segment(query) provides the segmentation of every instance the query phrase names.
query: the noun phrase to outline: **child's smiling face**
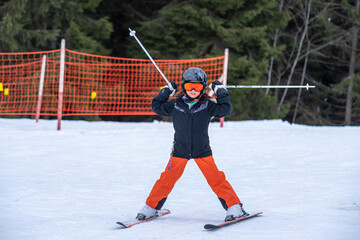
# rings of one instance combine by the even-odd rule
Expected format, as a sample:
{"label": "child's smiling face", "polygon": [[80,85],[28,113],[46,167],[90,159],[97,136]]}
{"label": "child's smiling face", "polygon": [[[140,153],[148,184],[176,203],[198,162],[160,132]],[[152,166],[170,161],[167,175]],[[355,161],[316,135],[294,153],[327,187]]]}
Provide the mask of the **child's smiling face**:
{"label": "child's smiling face", "polygon": [[189,91],[186,91],[187,95],[192,98],[197,98],[200,94],[200,92],[198,92],[193,89]]}

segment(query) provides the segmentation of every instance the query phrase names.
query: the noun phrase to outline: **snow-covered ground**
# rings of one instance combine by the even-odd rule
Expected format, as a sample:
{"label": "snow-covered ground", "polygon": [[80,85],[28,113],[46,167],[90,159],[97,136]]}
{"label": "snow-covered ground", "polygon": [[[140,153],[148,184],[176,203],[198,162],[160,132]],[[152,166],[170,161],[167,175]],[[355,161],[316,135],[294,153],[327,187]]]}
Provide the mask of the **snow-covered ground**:
{"label": "snow-covered ground", "polygon": [[56,120],[42,120],[38,123],[28,119],[0,119],[0,240],[58,240],[161,239],[177,240],[182,239],[214,239],[319,240],[360,239],[360,127],[315,127],[289,124],[280,120],[225,122],[225,127],[221,129],[218,123],[212,123],[209,131],[215,160],[238,194],[248,212],[264,211],[262,216],[210,233],[203,229],[204,224],[221,222],[226,214],[194,162],[190,161],[183,175],[170,195],[164,207],[171,210],[171,214],[159,219],[127,229],[120,229],[114,222],[134,217],[144,204],[146,197],[168,161],[173,135],[172,124],[163,122],[143,123],[92,122],[78,121],[62,121],[62,131],[56,131]]}

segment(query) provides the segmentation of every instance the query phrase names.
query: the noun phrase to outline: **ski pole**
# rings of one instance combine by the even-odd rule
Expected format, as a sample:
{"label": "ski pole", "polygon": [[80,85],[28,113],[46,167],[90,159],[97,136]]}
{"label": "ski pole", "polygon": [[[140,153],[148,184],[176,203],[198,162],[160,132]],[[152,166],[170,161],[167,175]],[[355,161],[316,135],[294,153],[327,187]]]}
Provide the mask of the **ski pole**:
{"label": "ski pole", "polygon": [[306,90],[309,90],[309,88],[315,88],[315,86],[311,86],[308,84],[304,85],[306,86],[287,85],[282,85],[276,86],[272,85],[266,86],[268,85],[255,85],[251,86],[247,85],[227,85],[226,88],[306,88]]}
{"label": "ski pole", "polygon": [[130,34],[129,32],[130,36],[131,36],[135,38],[135,39],[141,47],[145,53],[146,53],[148,57],[152,62],[161,75],[164,79],[169,87],[169,88],[172,92],[174,89],[166,77],[157,65],[153,59],[147,51],[140,41],[136,36],[136,31],[132,30],[129,27]]}

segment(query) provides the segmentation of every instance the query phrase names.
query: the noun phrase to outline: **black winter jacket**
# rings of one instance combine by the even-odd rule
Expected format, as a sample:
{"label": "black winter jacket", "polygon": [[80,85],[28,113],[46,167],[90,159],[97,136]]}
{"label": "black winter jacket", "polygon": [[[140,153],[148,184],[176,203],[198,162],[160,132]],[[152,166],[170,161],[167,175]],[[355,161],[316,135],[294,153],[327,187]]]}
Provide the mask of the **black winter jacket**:
{"label": "black winter jacket", "polygon": [[173,156],[189,159],[192,158],[198,158],[211,156],[212,152],[209,143],[208,129],[210,121],[213,116],[218,118],[230,115],[232,107],[228,93],[226,89],[219,89],[217,96],[217,103],[210,101],[201,101],[197,103],[190,109],[183,99],[178,98],[168,101],[170,93],[171,93],[169,89],[164,88],[152,101],[152,108],[155,113],[164,116],[171,116],[173,121],[173,126],[175,130],[174,139],[174,145]]}

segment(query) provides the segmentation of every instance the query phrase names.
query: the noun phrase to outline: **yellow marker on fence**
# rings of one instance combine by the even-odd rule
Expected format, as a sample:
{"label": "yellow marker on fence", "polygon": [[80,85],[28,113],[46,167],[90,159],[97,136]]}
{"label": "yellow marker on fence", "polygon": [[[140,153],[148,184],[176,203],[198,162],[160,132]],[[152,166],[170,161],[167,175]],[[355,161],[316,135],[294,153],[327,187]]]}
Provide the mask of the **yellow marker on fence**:
{"label": "yellow marker on fence", "polygon": [[92,92],[91,95],[91,99],[95,99],[97,94],[96,92]]}
{"label": "yellow marker on fence", "polygon": [[3,91],[3,85],[0,81],[0,91]]}
{"label": "yellow marker on fence", "polygon": [[9,94],[9,90],[10,89],[6,88],[4,90],[4,95],[8,95]]}

